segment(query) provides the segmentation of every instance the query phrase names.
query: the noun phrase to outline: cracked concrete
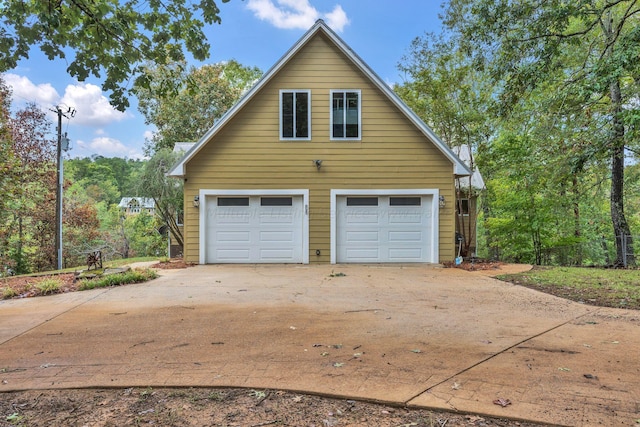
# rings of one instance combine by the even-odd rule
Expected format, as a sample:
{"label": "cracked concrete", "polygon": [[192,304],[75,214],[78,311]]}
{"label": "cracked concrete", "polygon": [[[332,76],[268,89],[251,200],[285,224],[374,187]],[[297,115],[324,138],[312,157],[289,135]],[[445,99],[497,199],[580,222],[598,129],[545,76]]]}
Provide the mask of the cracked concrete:
{"label": "cracked concrete", "polygon": [[[268,265],[214,265],[162,272],[162,278],[142,284],[33,299],[0,301],[0,391],[97,387],[220,386],[281,389],[420,407],[434,408],[564,425],[635,425],[640,416],[640,367],[636,361],[640,343],[640,314],[632,310],[605,309],[578,304],[493,279],[484,273],[420,265],[336,265],[332,266]],[[492,403],[499,398],[511,400],[510,406],[502,407]],[[527,266],[504,266],[515,270]]]}

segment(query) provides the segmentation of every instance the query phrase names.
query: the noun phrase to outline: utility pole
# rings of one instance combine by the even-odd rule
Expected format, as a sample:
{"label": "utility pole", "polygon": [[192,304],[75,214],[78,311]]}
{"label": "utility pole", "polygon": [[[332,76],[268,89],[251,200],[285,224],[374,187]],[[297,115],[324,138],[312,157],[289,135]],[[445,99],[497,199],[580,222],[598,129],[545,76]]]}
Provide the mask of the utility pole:
{"label": "utility pole", "polygon": [[66,112],[63,112],[59,105],[57,106],[54,112],[56,112],[58,117],[57,130],[57,174],[56,211],[56,237],[57,259],[57,269],[61,271],[63,264],[62,222],[63,202],[63,165],[62,152],[68,150],[69,146],[69,141],[65,133],[64,138],[62,135],[62,117],[69,118],[75,116],[75,109],[68,107]]}

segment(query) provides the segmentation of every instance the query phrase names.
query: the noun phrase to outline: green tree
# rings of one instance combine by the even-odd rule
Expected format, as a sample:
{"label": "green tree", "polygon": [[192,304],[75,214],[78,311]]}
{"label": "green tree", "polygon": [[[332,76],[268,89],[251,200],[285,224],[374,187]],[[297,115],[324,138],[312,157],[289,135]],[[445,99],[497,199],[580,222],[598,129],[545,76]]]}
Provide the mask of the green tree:
{"label": "green tree", "polygon": [[[129,82],[133,81],[135,87],[147,87],[150,82],[142,64],[146,61],[162,64],[168,61],[183,61],[187,50],[196,60],[203,60],[208,57],[210,48],[203,31],[205,24],[220,23],[219,10],[214,0],[189,1],[119,0],[90,1],[86,0],[8,0],[0,3],[0,14],[3,18],[3,24],[0,28],[0,72],[15,68],[21,58],[28,58],[31,46],[38,46],[51,60],[58,58],[68,61],[67,73],[83,82],[90,74],[104,79],[103,90],[110,92],[111,104],[123,111],[129,104],[126,96]],[[66,58],[72,52],[71,58]]]}
{"label": "green tree", "polygon": [[178,216],[182,211],[183,207],[183,182],[166,176],[173,164],[179,159],[180,155],[167,148],[163,148],[156,152],[150,160],[146,163],[141,176],[139,184],[154,200],[156,205],[156,213],[161,218],[162,222],[168,226],[178,245],[183,246],[183,241],[182,232],[177,222]]}
{"label": "green tree", "polygon": [[161,225],[161,219],[144,211],[139,214],[128,216],[124,221],[124,227],[125,233],[129,236],[130,255],[135,257],[148,256],[161,256],[167,254],[167,242],[165,237],[161,235],[158,231]]}
{"label": "green tree", "polygon": [[546,87],[556,89],[547,93],[553,104],[565,118],[577,115],[590,118],[596,132],[583,150],[573,156],[574,163],[579,164],[602,155],[609,157],[610,191],[610,218],[615,236],[628,236],[625,243],[620,237],[616,241],[616,264],[623,264],[625,252],[629,262],[634,262],[633,242],[624,209],[624,197],[625,147],[638,148],[638,141],[631,137],[638,126],[637,98],[640,75],[640,27],[638,23],[639,3],[634,0],[609,1],[605,0],[546,1],[494,0],[451,0],[446,9],[444,23],[452,32],[461,51],[469,53],[478,68],[487,70],[500,89],[496,94],[500,104],[499,113],[506,118],[514,108],[538,89]]}
{"label": "green tree", "polygon": [[[450,40],[445,37],[428,33],[412,42],[409,52],[398,65],[408,78],[402,85],[397,85],[393,90],[451,147],[465,146],[470,153],[475,153],[487,144],[494,130],[491,125],[490,100],[493,89],[490,80],[461,53]],[[466,257],[476,239],[475,225],[470,221],[465,224],[462,216],[456,215],[458,229],[463,231],[462,254]],[[462,200],[477,195],[478,189],[473,188],[471,176],[457,180],[457,190],[458,210],[462,211]],[[473,154],[469,165],[472,170],[478,169]]]}
{"label": "green tree", "polygon": [[[257,67],[244,67],[234,60],[210,65],[205,65],[199,68],[192,67],[187,71],[182,71],[184,67],[173,64],[166,66],[157,66],[149,68],[149,74],[153,76],[154,82],[149,88],[143,88],[136,91],[139,101],[139,109],[144,116],[147,124],[154,125],[157,129],[149,148],[151,152],[164,148],[172,148],[176,142],[196,141],[212,127],[215,121],[237,102],[242,95],[259,79],[262,73]],[[178,88],[177,93],[168,96],[163,88],[164,82],[169,82],[170,86]]]}
{"label": "green tree", "polygon": [[11,120],[10,110],[11,102],[11,92],[0,74],[0,193],[3,197],[0,197],[0,267],[0,276],[6,274],[6,269],[11,268],[11,262],[9,257],[8,248],[9,231],[6,226],[11,213],[7,206],[15,197],[18,191],[14,178],[18,170],[18,162],[12,148],[11,128],[10,124]]}

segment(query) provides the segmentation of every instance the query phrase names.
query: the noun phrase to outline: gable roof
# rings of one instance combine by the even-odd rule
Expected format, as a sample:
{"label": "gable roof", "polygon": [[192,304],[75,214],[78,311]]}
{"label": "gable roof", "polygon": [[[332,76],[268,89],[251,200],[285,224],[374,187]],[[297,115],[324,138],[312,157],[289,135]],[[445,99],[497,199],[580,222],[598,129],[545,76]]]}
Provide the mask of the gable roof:
{"label": "gable roof", "polygon": [[461,176],[468,176],[472,173],[464,163],[398,96],[333,30],[329,28],[323,20],[319,19],[281,59],[265,73],[257,83],[200,138],[171,169],[167,175],[174,177],[183,177],[185,173],[185,166],[206,144],[222,128],[289,62],[315,35],[321,32],[369,79],[448,159],[452,162],[454,175]]}

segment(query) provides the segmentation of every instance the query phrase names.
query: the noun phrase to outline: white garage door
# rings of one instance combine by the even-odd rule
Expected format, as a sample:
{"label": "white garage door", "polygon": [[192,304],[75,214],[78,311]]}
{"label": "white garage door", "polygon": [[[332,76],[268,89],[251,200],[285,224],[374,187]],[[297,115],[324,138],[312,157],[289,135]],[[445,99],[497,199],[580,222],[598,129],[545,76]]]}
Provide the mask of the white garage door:
{"label": "white garage door", "polygon": [[365,195],[355,195],[353,196],[338,196],[336,201],[337,211],[336,237],[337,262],[350,263],[405,262],[432,262],[431,247],[433,240],[431,219],[433,195],[401,195],[397,196]]}
{"label": "white garage door", "polygon": [[251,196],[207,196],[206,237],[206,263],[303,263],[303,196]]}

